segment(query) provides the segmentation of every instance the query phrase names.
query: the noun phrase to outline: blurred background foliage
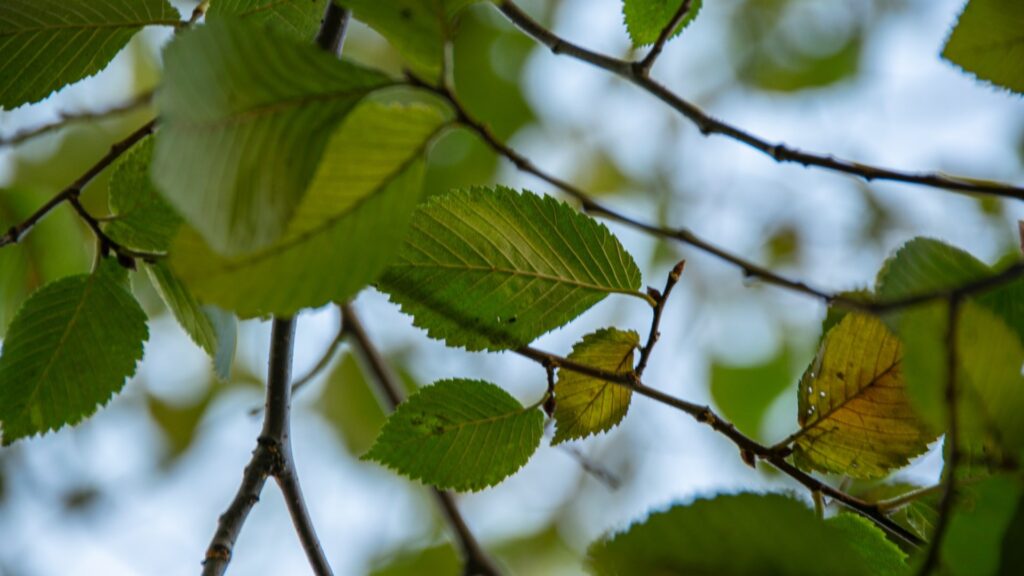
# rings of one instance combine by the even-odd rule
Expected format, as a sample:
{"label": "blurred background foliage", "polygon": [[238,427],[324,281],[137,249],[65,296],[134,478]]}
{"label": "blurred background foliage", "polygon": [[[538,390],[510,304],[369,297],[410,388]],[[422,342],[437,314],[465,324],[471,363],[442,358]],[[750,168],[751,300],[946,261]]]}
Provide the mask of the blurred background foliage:
{"label": "blurred background foliage", "polygon": [[[870,285],[879,263],[898,244],[915,234],[940,235],[991,261],[1016,249],[1016,207],[893,184],[874,184],[775,163],[722,138],[707,139],[645,95],[604,74],[542,50],[485,4],[466,11],[453,48],[454,82],[466,107],[546,169],[632,213],[662,224],[683,225],[750,259],[828,287],[852,290]],[[1019,100],[979,85],[938,60],[938,50],[962,3],[955,0],[876,0],[843,3],[812,0],[706,0],[702,15],[666,52],[654,75],[707,109],[753,131],[802,147],[899,167],[933,169],[1019,181],[1024,171],[1024,111]],[[177,574],[196,569],[215,519],[234,487],[258,425],[268,329],[264,321],[242,323],[232,378],[219,382],[200,353],[169,318],[144,275],[135,275],[136,287],[153,322],[145,363],[121,396],[86,424],[0,450],[0,574]],[[581,573],[583,549],[590,540],[653,507],[700,494],[789,484],[780,477],[744,467],[728,444],[670,412],[638,402],[622,428],[565,449],[545,448],[525,470],[502,486],[461,499],[467,516],[488,549],[519,575]],[[665,334],[649,372],[653,384],[696,401],[710,401],[748,434],[765,441],[778,440],[795,427],[795,383],[813,354],[825,309],[815,302],[745,281],[732,269],[700,254],[615,229],[643,265],[646,283],[658,286],[675,260],[691,259],[662,329]],[[384,415],[356,360],[344,345],[330,367],[296,398],[296,451],[325,547],[340,574],[458,574],[457,559],[425,489],[357,460],[376,435]],[[109,146],[154,114],[144,110],[96,123],[75,125],[0,154],[0,229],[15,223],[73,180]],[[358,300],[365,320],[409,388],[444,376],[490,377],[523,399],[543,391],[543,372],[503,355],[471,355],[431,342],[370,289]],[[19,244],[0,250],[0,334],[29,293],[49,281],[89,269],[92,238],[66,207],[61,207]],[[0,112],[0,134],[48,121],[64,110],[103,108],[154,87],[159,79],[159,49],[168,34],[147,30],[104,73],[60,93],[39,108]],[[452,130],[435,143],[424,194],[498,181],[548,192],[548,188],[517,173],[464,130]],[[623,56],[630,52],[616,0],[532,0],[521,4],[541,21],[583,44]],[[270,490],[237,549],[233,574],[288,572],[303,563],[300,548],[284,530],[285,513]],[[578,334],[611,323],[642,329],[649,321],[643,308],[616,301],[604,304],[577,324],[542,338],[541,346],[563,354]],[[337,329],[337,312],[327,307],[301,320],[296,374],[315,364]],[[378,35],[356,23],[345,45],[347,57],[399,74],[402,62]],[[935,481],[939,459],[934,450],[894,480],[903,488]],[[94,214],[106,214],[106,173],[82,197]],[[908,524],[927,522],[928,509],[907,509]]]}

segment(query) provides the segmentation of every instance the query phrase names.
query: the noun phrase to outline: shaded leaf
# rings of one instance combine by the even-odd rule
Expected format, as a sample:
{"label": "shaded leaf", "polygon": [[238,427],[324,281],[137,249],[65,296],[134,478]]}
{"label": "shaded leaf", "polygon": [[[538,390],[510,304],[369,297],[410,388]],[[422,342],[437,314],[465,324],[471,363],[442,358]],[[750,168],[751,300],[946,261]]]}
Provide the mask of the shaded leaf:
{"label": "shaded leaf", "polygon": [[165,440],[167,450],[163,458],[162,465],[167,466],[172,464],[185,454],[195,440],[198,425],[206,413],[214,396],[213,389],[208,387],[205,393],[196,401],[180,405],[167,402],[152,394],[146,394],[146,405],[150,415],[162,433]]}
{"label": "shaded leaf", "polygon": [[1020,66],[1024,58],[1024,4],[1016,0],[970,0],[961,14],[942,52],[943,57],[980,79],[989,81],[1018,93],[1024,93],[1024,69]]}
{"label": "shaded leaf", "polygon": [[391,0],[387,2],[376,0],[338,0],[338,4],[352,10],[354,16],[367,24],[387,39],[409,63],[413,72],[432,80],[437,80],[443,65],[445,44],[454,34],[456,17],[459,11],[478,0]]}
{"label": "shaded leaf", "polygon": [[385,75],[338,59],[311,44],[278,35],[257,24],[222,19],[176,36],[164,51],[164,87],[156,96],[162,119],[154,160],[154,178],[171,204],[218,253],[239,254],[265,247],[281,236],[305,194],[335,128],[361,98],[373,90],[392,83]]}
{"label": "shaded leaf", "polygon": [[[951,518],[940,556],[942,564],[952,576],[988,576],[998,574],[1002,553],[1004,535],[1011,524],[1022,493],[1021,481],[1017,478],[996,476],[974,485],[962,486],[959,490],[959,500]],[[1019,540],[1014,545],[1021,546]]]}
{"label": "shaded leaf", "polygon": [[[554,414],[557,429],[551,444],[559,444],[568,440],[581,439],[597,433],[607,431],[619,423],[627,414],[632,392],[628,387],[560,368],[555,386],[556,407]],[[635,349],[639,347],[639,335],[634,331],[623,331],[612,328],[606,328],[587,335],[575,345],[568,359],[584,365],[615,373],[628,373],[633,370]]]}
{"label": "shaded leaf", "polygon": [[346,353],[335,365],[329,375],[321,396],[315,406],[316,410],[321,413],[336,433],[338,438],[352,455],[361,455],[370,448],[386,419],[385,413],[377,397],[374,393],[353,356]]}
{"label": "shaded leaf", "polygon": [[0,421],[3,425],[3,445],[24,437],[57,429],[66,424],[75,424],[91,414],[120,390],[142,356],[144,343],[148,336],[145,314],[124,286],[126,275],[114,260],[104,260],[94,274],[72,276],[45,286],[30,297],[11,324],[0,357]]}
{"label": "shaded leaf", "polygon": [[798,391],[798,419],[801,429],[797,434],[794,449],[795,462],[801,467],[843,474],[859,478],[883,477],[889,470],[908,464],[910,458],[924,452],[936,435],[925,428],[915,415],[908,398],[902,373],[902,345],[877,317],[852,312],[828,333],[815,359],[802,378]]}
{"label": "shaded leaf", "polygon": [[58,89],[101,71],[141,28],[148,25],[178,26],[181,15],[165,0],[3,0],[0,4],[0,85],[0,108],[11,109],[26,103],[37,102]]}
{"label": "shaded leaf", "polygon": [[[654,43],[680,7],[683,0],[623,0],[623,13],[626,27],[634,45],[638,47]],[[703,4],[702,0],[692,0],[687,14],[677,28],[670,37],[678,36],[686,26],[696,18]]]}
{"label": "shaded leaf", "polygon": [[263,24],[278,33],[307,42],[313,41],[325,11],[325,0],[213,0],[206,16],[207,21],[216,21],[224,17],[235,17]]}
{"label": "shaded leaf", "polygon": [[443,489],[476,491],[494,485],[515,472],[525,464],[538,446],[543,432],[543,413],[535,407],[525,408],[514,398],[496,385],[481,381],[454,379],[440,381],[415,393],[389,417],[374,445],[362,459],[377,461],[409,477]]}
{"label": "shaded leaf", "polygon": [[639,296],[640,273],[632,258],[605,226],[554,199],[499,187],[455,191],[432,198],[415,213],[408,238],[395,263],[385,273],[378,286],[431,337],[444,340],[449,346],[462,346],[470,350],[520,348],[542,334],[567,323],[612,292]]}
{"label": "shaded leaf", "polygon": [[710,390],[712,398],[726,419],[730,421],[746,434],[758,437],[766,412],[772,403],[795,379],[792,367],[792,353],[788,345],[784,345],[774,356],[758,364],[738,366],[724,364],[716,360],[710,367]]}
{"label": "shaded leaf", "polygon": [[218,256],[192,231],[185,231],[176,238],[171,258],[175,271],[201,300],[236,312],[241,318],[268,314],[289,315],[304,307],[316,307],[331,301],[345,302],[379,275],[401,245],[420,194],[424,153],[433,136],[443,127],[445,119],[436,108],[425,106],[390,106],[368,101],[355,109],[331,139],[318,172],[282,239],[268,247],[239,257]]}
{"label": "shaded leaf", "polygon": [[238,321],[234,314],[223,310],[215,306],[207,305],[202,307],[204,313],[210,321],[213,327],[217,343],[217,347],[213,360],[214,371],[218,378],[223,381],[229,380],[236,351]]}
{"label": "shaded leaf", "polygon": [[872,538],[861,538],[854,544],[847,542],[850,526],[839,526],[819,520],[804,504],[783,495],[745,493],[698,500],[688,505],[676,505],[663,512],[657,512],[626,530],[591,545],[588,551],[588,566],[593,573],[604,576],[623,576],[637,574],[713,574],[858,575],[876,574],[862,554],[873,541],[882,547],[882,553],[891,554],[887,546]]}
{"label": "shaded leaf", "polygon": [[897,575],[905,573],[907,567],[906,562],[906,555],[898,546],[888,539],[883,531],[871,521],[864,517],[854,513],[844,513],[825,521],[832,529],[841,534],[844,541],[856,552],[860,559],[869,569],[871,574],[880,575]]}
{"label": "shaded leaf", "polygon": [[117,161],[110,183],[109,196],[109,206],[114,219],[104,224],[104,231],[117,243],[138,250],[154,252],[165,252],[181,224],[181,219],[160,195],[149,176],[152,159],[154,139],[150,137],[135,146]]}

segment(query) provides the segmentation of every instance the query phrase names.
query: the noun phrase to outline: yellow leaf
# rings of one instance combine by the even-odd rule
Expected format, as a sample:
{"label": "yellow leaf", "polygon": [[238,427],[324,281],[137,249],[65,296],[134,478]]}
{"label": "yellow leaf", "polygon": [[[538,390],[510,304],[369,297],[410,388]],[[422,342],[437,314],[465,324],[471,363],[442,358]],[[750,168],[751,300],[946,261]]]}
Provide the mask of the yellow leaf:
{"label": "yellow leaf", "polygon": [[858,478],[876,478],[909,463],[909,459],[922,453],[936,436],[918,419],[910,404],[901,367],[903,355],[901,342],[876,317],[851,312],[828,333],[814,361],[802,378],[798,393],[798,419],[801,429],[792,438],[795,442],[795,462],[802,468],[838,473]]}
{"label": "yellow leaf", "polygon": [[[555,388],[556,407],[555,411],[556,431],[552,444],[558,444],[568,440],[579,439],[608,430],[620,422],[628,410],[632,392],[628,387],[561,368]],[[576,344],[568,358],[575,362],[610,372],[627,373],[633,369],[634,351],[639,345],[639,335],[633,331],[624,331],[608,328],[589,334]]]}

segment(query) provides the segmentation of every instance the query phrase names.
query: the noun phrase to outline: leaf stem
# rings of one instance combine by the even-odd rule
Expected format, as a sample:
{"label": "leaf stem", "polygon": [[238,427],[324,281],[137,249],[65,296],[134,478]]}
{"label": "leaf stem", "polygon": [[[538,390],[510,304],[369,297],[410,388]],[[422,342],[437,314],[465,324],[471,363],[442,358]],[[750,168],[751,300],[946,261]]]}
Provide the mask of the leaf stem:
{"label": "leaf stem", "polygon": [[[685,260],[682,260],[673,267],[668,276],[664,288],[661,293],[657,293],[655,298],[656,302],[649,334],[647,341],[641,351],[640,358],[635,370],[638,377],[642,377],[654,347],[660,337],[660,324],[664,309],[673,287],[678,283],[685,266]],[[652,288],[651,292],[655,292]]]}
{"label": "leaf stem", "polygon": [[648,76],[651,69],[675,30],[678,28],[689,12],[691,5],[691,0],[683,0],[677,10],[669,21],[661,31],[657,39],[648,53],[644,58],[634,64],[634,73],[641,76]]}

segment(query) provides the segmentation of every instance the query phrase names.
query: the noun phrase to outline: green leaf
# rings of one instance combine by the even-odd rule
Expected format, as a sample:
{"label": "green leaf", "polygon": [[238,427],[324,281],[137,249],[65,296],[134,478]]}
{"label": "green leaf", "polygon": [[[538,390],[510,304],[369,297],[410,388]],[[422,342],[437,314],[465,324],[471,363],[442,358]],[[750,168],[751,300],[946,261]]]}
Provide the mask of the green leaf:
{"label": "green leaf", "polygon": [[[0,338],[2,338],[9,324],[25,300],[38,288],[52,281],[87,270],[89,265],[88,244],[82,241],[84,237],[77,234],[78,219],[69,206],[59,206],[52,211],[15,245],[9,245],[0,249]],[[38,194],[20,190],[0,189],[0,230],[6,230],[25,219],[42,205],[52,192]]]}
{"label": "green leaf", "polygon": [[827,519],[825,523],[840,534],[845,542],[856,551],[858,557],[869,569],[871,574],[878,575],[900,575],[905,573],[907,567],[906,560],[906,555],[898,546],[888,539],[883,531],[867,518],[851,512],[841,514],[835,517]]}
{"label": "green leaf", "polygon": [[538,446],[543,432],[543,413],[535,407],[525,408],[514,398],[496,385],[481,381],[454,379],[440,381],[419,391],[402,404],[388,419],[374,445],[362,459],[377,461],[409,477],[440,488],[462,491],[475,491],[494,485],[514,473],[526,463]]}
{"label": "green leaf", "polygon": [[257,24],[218,19],[202,27],[177,35],[164,52],[164,83],[156,98],[162,120],[154,160],[154,179],[172,205],[218,253],[236,255],[268,246],[283,234],[315,174],[333,131],[359,100],[373,90],[393,83],[385,75],[337,59],[311,44],[278,35]]}
{"label": "green leaf", "polygon": [[286,35],[305,42],[311,42],[315,36],[325,11],[325,0],[213,0],[206,16],[207,22],[217,21],[226,17],[234,17],[259,23],[282,35]]}
{"label": "green leaf", "polygon": [[190,447],[194,442],[199,424],[207,412],[214,398],[214,392],[212,387],[208,387],[202,396],[195,400],[184,404],[171,404],[154,395],[147,393],[145,397],[146,405],[150,415],[163,434],[166,444],[166,453],[162,455],[162,464],[165,468],[177,461]]}
{"label": "green leaf", "polygon": [[804,468],[843,474],[858,478],[875,478],[883,476],[892,469],[908,464],[910,458],[923,453],[936,436],[918,420],[908,397],[902,372],[902,348],[899,340],[876,317],[852,312],[827,334],[815,359],[802,378],[798,391],[798,421],[801,429],[795,436],[794,455],[796,464]]}
{"label": "green leaf", "polygon": [[124,273],[114,260],[105,260],[94,274],[73,276],[48,285],[35,293],[24,305],[10,326],[0,358],[0,421],[3,427],[3,445],[21,438],[57,429],[66,424],[74,424],[91,414],[121,389],[127,377],[131,376],[143,353],[143,344],[148,337],[145,314],[124,287]]}
{"label": "green leaf", "polygon": [[771,404],[795,379],[792,367],[792,353],[789,346],[783,345],[773,357],[757,364],[740,366],[728,365],[715,360],[710,369],[710,390],[712,398],[724,416],[746,434],[757,437],[761,429],[765,414]]}
{"label": "green leaf", "polygon": [[145,268],[157,291],[179,324],[194,342],[210,355],[216,373],[221,380],[226,380],[229,376],[235,345],[235,322],[233,316],[213,307],[203,307],[170,269],[166,262],[158,262],[154,264],[146,264]]}
{"label": "green leaf", "polygon": [[[634,46],[638,47],[654,43],[680,7],[683,0],[623,0],[623,13],[627,30],[633,42]],[[674,37],[680,34],[685,27],[696,18],[703,5],[702,0],[692,0],[686,16],[670,37]]]}
{"label": "green leaf", "polygon": [[109,192],[109,207],[115,218],[105,224],[104,231],[117,243],[138,250],[154,252],[167,251],[171,241],[181,224],[181,219],[161,197],[149,176],[155,139],[149,137],[134,147],[118,160],[111,178]]}
{"label": "green leaf", "polygon": [[395,262],[385,273],[378,285],[433,338],[442,339],[450,346],[463,346],[469,350],[495,350],[522,347],[542,334],[567,323],[611,293],[623,293],[645,298],[639,291],[641,275],[632,258],[605,226],[556,200],[499,186],[495,189],[479,188],[455,191],[433,197],[414,216],[409,237]]}
{"label": "green leaf", "polygon": [[943,57],[980,79],[989,81],[1018,93],[1024,93],[1024,69],[1020,66],[1024,58],[1024,4],[1016,0],[969,0],[942,52]]}
{"label": "green leaf", "polygon": [[479,0],[391,0],[387,2],[376,0],[336,0],[339,5],[351,9],[354,17],[364,22],[387,39],[408,62],[413,72],[430,80],[438,80],[444,61],[445,43],[454,36],[458,11]]}
{"label": "green leaf", "polygon": [[105,67],[137,31],[148,25],[178,26],[181,15],[165,0],[3,0],[0,4],[0,84],[0,109],[10,109],[28,103],[40,101],[57,89],[97,73]]}
{"label": "green leaf", "polygon": [[[568,440],[581,439],[597,433],[607,431],[619,423],[627,414],[632,392],[628,387],[560,368],[555,386],[556,407],[554,414],[557,429],[551,444],[559,444]],[[639,347],[639,335],[634,331],[623,331],[612,328],[606,328],[587,335],[575,345],[568,359],[578,363],[611,372],[624,374],[633,371],[634,350]]]}
{"label": "green leaf", "polygon": [[[977,484],[959,487],[958,503],[951,518],[940,556],[942,564],[951,576],[993,576],[997,574],[1000,566],[1004,535],[1011,524],[1022,493],[1020,478],[996,476]],[[1013,544],[1019,548],[1020,540]]]}
{"label": "green leaf", "polygon": [[315,407],[332,427],[338,438],[351,454],[358,455],[364,453],[371,447],[378,432],[386,420],[386,416],[377,397],[366,380],[354,357],[350,354],[345,354],[341,360],[337,362],[327,378],[327,382]]}
{"label": "green leaf", "polygon": [[[963,397],[960,406],[965,440],[971,444],[996,442],[1016,453],[1024,443],[1024,429],[1013,415],[1024,409],[1024,385],[1020,373],[1024,350],[1019,336],[1023,321],[1015,298],[1022,286],[1018,280],[989,291],[963,303],[958,320],[957,347],[961,372],[959,382]],[[943,300],[903,310],[888,316],[887,322],[896,329],[904,346],[904,371],[911,400],[919,415],[935,429],[943,429],[947,421],[945,402],[948,307]],[[878,279],[877,291],[883,299],[893,299],[928,293],[947,291],[986,277],[994,273],[989,267],[965,252],[934,240],[918,238],[909,242],[887,261]]]}
{"label": "green leaf", "polygon": [[588,552],[588,565],[593,573],[603,576],[623,576],[637,574],[776,574],[790,576],[826,574],[836,576],[875,574],[860,552],[866,544],[866,537],[853,544],[848,542],[849,528],[821,521],[804,504],[783,495],[745,493],[698,500],[688,505],[677,505],[665,511],[656,513],[625,531],[591,545]]}
{"label": "green leaf", "polygon": [[421,192],[423,154],[436,133],[446,124],[438,109],[422,105],[393,106],[367,101],[355,109],[329,141],[323,162],[282,240],[264,249],[238,257],[217,256],[192,230],[179,235],[170,254],[173,268],[199,299],[248,317],[268,314],[289,315],[304,307],[316,307],[332,301],[345,302],[378,276],[401,246]]}

